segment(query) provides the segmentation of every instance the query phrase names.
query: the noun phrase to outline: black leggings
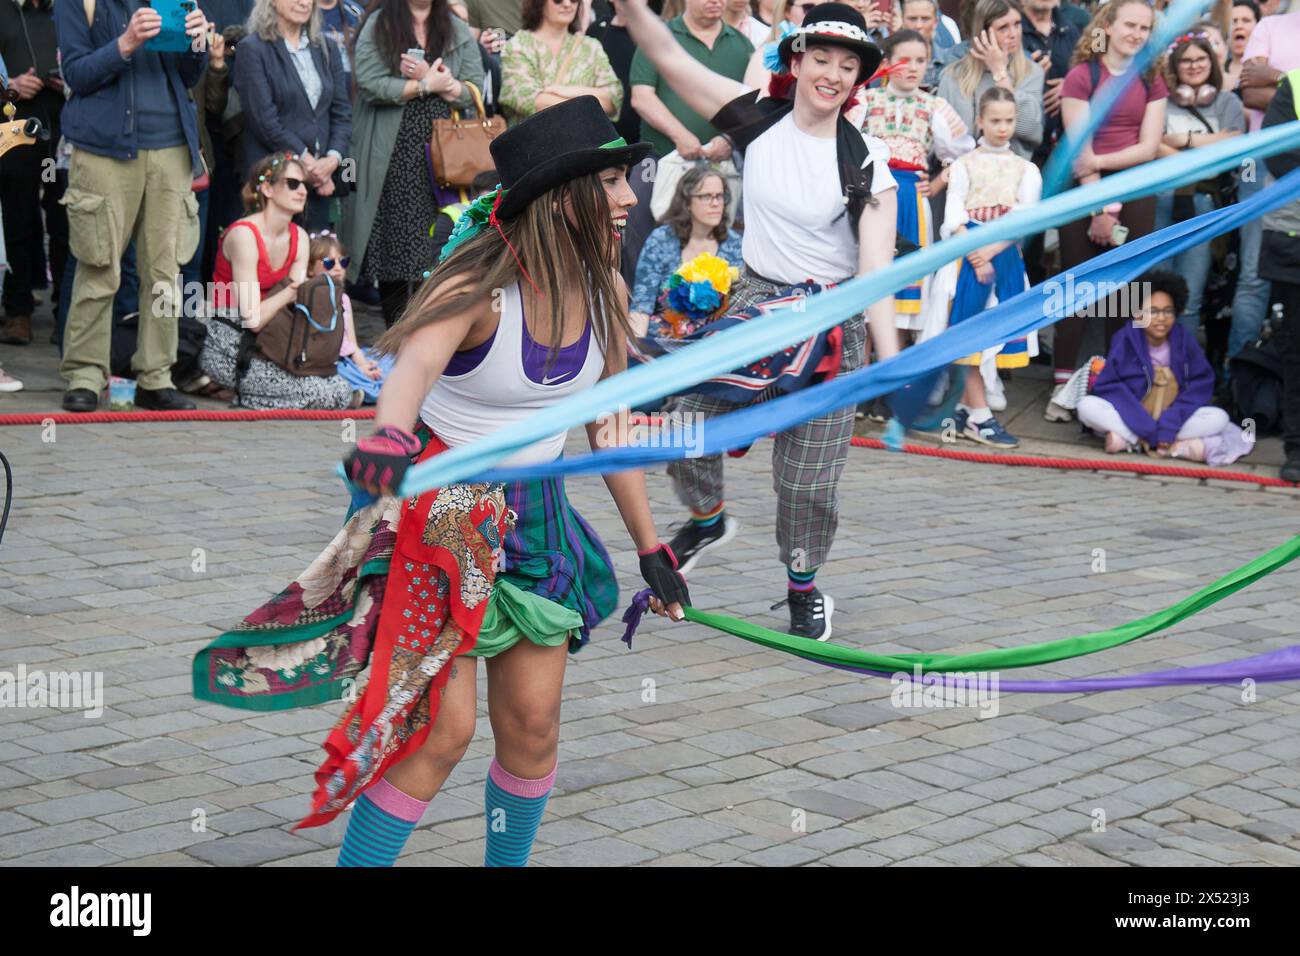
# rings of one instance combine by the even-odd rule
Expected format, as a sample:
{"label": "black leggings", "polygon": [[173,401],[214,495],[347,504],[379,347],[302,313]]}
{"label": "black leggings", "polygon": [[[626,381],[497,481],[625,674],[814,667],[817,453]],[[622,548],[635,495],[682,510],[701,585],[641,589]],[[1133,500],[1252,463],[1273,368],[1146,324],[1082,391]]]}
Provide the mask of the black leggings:
{"label": "black leggings", "polygon": [[[1064,283],[1066,273],[1114,247],[1096,245],[1088,237],[1091,216],[1060,226],[1060,246],[1061,272],[1057,278]],[[1085,316],[1074,315],[1063,318],[1055,324],[1054,365],[1056,369],[1074,371],[1079,365],[1079,351],[1083,336]],[[1129,241],[1148,235],[1154,230],[1156,197],[1149,196],[1125,202],[1119,217],[1120,222],[1129,229]],[[1118,315],[1114,296],[1108,303],[1096,303],[1092,312],[1105,314],[1105,339],[1102,353],[1107,354],[1112,337],[1132,316]]]}

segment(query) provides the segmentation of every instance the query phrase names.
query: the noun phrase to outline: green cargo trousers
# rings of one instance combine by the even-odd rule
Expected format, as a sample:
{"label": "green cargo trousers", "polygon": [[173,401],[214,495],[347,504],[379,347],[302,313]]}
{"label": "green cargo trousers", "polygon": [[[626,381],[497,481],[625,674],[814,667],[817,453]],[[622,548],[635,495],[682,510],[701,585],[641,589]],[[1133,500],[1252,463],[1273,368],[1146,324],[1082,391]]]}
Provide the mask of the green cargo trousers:
{"label": "green cargo trousers", "polygon": [[106,387],[110,373],[112,301],[120,283],[120,260],[133,237],[136,242],[136,260],[140,281],[138,346],[131,365],[140,388],[153,390],[173,387],[170,370],[176,359],[180,308],[180,266],[192,257],[199,239],[198,203],[191,190],[192,172],[189,149],[183,145],[163,149],[139,151],[136,159],[120,160],[73,148],[67,190],[62,201],[68,212],[70,252],[77,258],[76,273],[67,318],[60,374],[70,389],[88,389],[98,394]]}

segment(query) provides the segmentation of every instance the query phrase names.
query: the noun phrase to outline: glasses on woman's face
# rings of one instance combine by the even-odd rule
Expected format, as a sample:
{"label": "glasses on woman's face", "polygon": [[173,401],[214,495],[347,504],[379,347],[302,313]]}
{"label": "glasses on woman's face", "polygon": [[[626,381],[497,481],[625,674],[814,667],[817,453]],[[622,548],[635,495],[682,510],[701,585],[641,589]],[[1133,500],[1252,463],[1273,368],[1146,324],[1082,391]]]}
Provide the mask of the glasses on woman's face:
{"label": "glasses on woman's face", "polygon": [[1144,317],[1148,319],[1168,318],[1173,319],[1177,318],[1178,312],[1173,306],[1164,308],[1148,307],[1144,309],[1139,313],[1139,318]]}
{"label": "glasses on woman's face", "polygon": [[324,257],[321,261],[323,266],[326,271],[332,270],[336,263],[342,268],[347,269],[350,264],[350,256],[343,256],[337,259],[330,257]]}
{"label": "glasses on woman's face", "polygon": [[1196,68],[1209,66],[1211,61],[1209,57],[1203,55],[1199,57],[1184,57],[1179,62],[1181,66]]}
{"label": "glasses on woman's face", "polygon": [[715,193],[700,193],[692,194],[690,198],[695,201],[697,201],[704,205],[722,205],[725,199],[725,194],[721,192]]}
{"label": "glasses on woman's face", "polygon": [[289,191],[293,192],[306,187],[306,184],[304,180],[292,177],[285,177],[282,181]]}

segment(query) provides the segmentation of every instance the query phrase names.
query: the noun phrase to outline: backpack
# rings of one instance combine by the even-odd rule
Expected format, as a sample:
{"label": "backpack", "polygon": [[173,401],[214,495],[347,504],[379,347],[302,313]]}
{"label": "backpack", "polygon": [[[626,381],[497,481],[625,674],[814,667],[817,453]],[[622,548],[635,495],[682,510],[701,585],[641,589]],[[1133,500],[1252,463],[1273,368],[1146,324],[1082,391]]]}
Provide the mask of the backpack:
{"label": "backpack", "polygon": [[1282,361],[1275,335],[1246,347],[1230,362],[1232,395],[1238,420],[1252,419],[1255,424],[1255,434],[1261,437],[1271,433],[1280,426],[1282,414]]}
{"label": "backpack", "polygon": [[[244,329],[236,365],[236,379],[241,382],[253,356],[262,357],[297,377],[335,375],[345,330],[340,290],[328,274],[323,273],[300,284],[295,302],[282,308],[257,333]],[[286,287],[287,279],[268,290],[268,295]]]}
{"label": "backpack", "polygon": [[[1101,66],[1098,58],[1087,60],[1089,70],[1091,87],[1089,97],[1096,93],[1100,80]],[[1150,88],[1150,82],[1144,72],[1140,77],[1144,90],[1149,96]]]}

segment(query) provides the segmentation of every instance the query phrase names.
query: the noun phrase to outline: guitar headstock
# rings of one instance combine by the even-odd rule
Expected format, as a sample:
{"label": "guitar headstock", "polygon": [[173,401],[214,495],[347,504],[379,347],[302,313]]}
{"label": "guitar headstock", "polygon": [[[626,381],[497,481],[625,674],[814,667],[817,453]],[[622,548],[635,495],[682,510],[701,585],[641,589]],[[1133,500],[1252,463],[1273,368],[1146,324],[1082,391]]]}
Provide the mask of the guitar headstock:
{"label": "guitar headstock", "polygon": [[18,91],[10,85],[0,84],[0,99],[3,103],[4,122],[0,122],[0,157],[13,148],[22,145],[33,145],[39,139],[44,140],[49,138],[49,132],[43,129],[41,123],[35,119],[15,120],[16,110],[15,104],[19,99]]}
{"label": "guitar headstock", "polygon": [[0,124],[0,157],[6,154],[10,149],[25,145],[33,145],[39,140],[48,138],[48,131],[44,129],[39,121],[33,118],[22,120],[11,120]]}

